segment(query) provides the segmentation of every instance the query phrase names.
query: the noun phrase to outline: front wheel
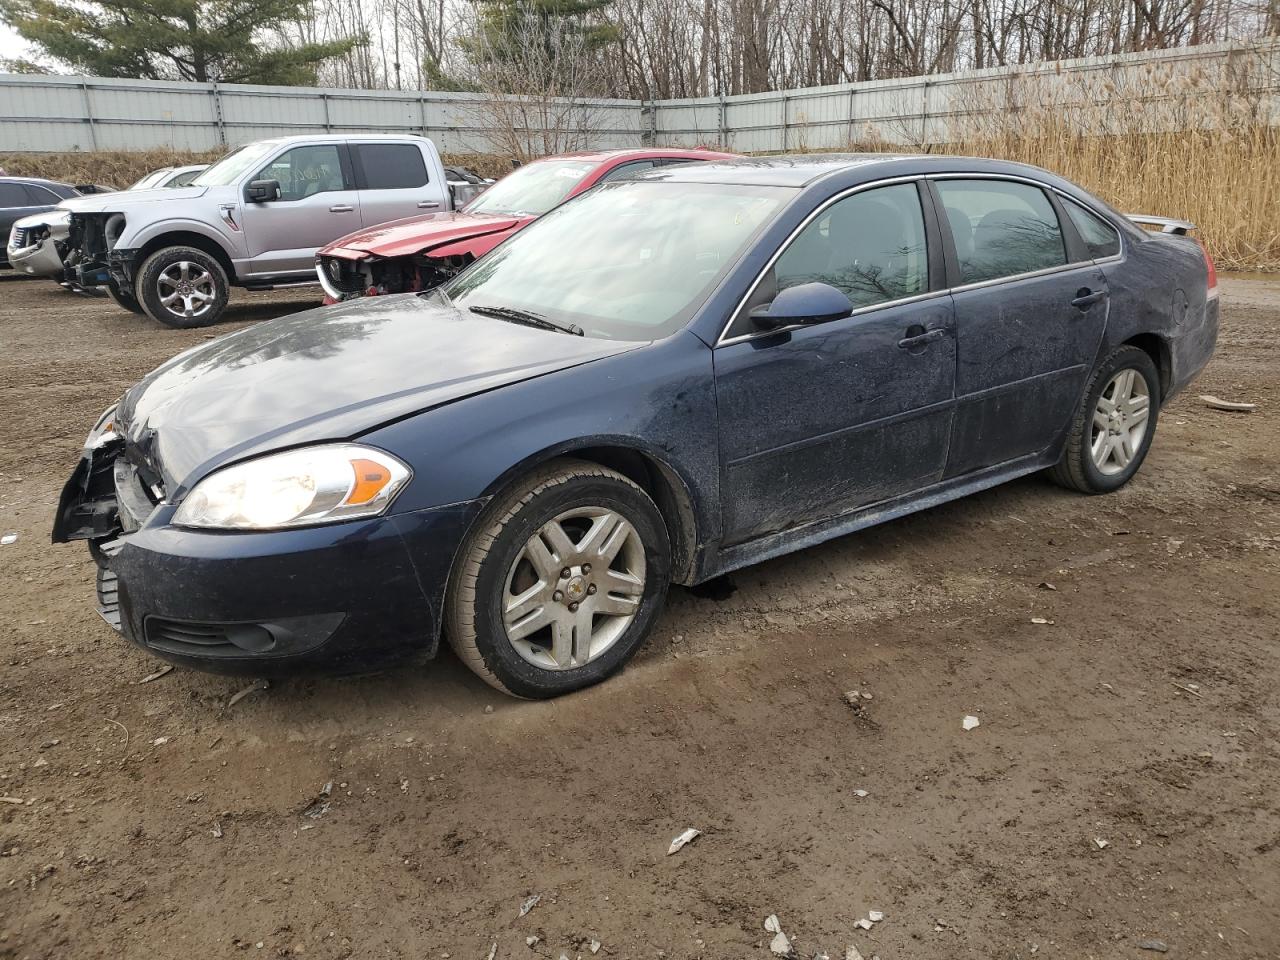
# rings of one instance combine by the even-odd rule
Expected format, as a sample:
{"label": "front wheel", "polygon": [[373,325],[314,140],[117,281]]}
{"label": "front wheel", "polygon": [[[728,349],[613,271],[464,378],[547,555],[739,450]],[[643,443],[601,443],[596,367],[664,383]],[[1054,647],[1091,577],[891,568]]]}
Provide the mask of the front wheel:
{"label": "front wheel", "polygon": [[229,284],[226,273],[214,257],[197,248],[177,246],[162,249],[149,256],[143,264],[136,278],[136,294],[149,317],[167,326],[184,329],[206,326],[217,322],[225,310],[229,299]]}
{"label": "front wheel", "polygon": [[1115,491],[1129,481],[1140,467],[1150,448],[1158,420],[1160,389],[1159,374],[1149,355],[1141,349],[1123,345],[1106,358],[1095,370],[1073,422],[1061,459],[1049,472],[1055,482],[1065,487],[1092,494]]}
{"label": "front wheel", "polygon": [[495,688],[518,697],[537,699],[554,697],[599,682],[619,670],[647,638],[662,608],[670,577],[670,541],[660,512],[644,490],[620,474],[592,463],[566,460],[549,464],[491,504],[461,552],[446,598],[447,638],[464,663]]}

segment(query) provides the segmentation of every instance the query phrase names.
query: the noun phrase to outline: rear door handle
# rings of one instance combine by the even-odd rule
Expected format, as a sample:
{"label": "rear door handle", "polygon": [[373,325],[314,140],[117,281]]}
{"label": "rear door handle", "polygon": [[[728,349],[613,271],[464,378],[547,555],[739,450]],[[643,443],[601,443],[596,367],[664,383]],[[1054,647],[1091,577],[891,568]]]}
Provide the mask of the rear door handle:
{"label": "rear door handle", "polygon": [[417,207],[420,209],[438,209],[440,206],[440,202],[436,201],[422,201],[417,203]]}
{"label": "rear door handle", "polygon": [[918,325],[914,325],[905,332],[909,335],[898,341],[898,346],[903,349],[910,350],[923,346],[946,335],[946,329],[941,327],[925,330]]}
{"label": "rear door handle", "polygon": [[340,213],[352,212],[355,208],[349,204],[337,204],[329,207],[329,212]]}
{"label": "rear door handle", "polygon": [[1105,299],[1108,295],[1106,290],[1091,291],[1087,288],[1082,288],[1077,291],[1076,297],[1071,301],[1071,305],[1082,311],[1086,311],[1093,305]]}

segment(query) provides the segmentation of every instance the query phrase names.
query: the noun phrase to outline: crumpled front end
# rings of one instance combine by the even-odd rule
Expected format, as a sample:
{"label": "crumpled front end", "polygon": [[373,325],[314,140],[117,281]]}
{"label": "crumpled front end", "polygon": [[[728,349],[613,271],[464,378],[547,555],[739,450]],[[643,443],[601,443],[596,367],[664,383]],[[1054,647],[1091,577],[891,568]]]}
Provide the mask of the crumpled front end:
{"label": "crumpled front end", "polygon": [[317,258],[317,276],[330,302],[337,302],[358,297],[429,291],[449,280],[476,259],[471,253],[462,253],[441,257],[424,254],[388,258],[358,251],[330,251]]}
{"label": "crumpled front end", "polygon": [[14,224],[9,235],[6,251],[8,262],[12,268],[32,276],[62,280],[68,230],[68,214],[56,213],[21,218]]}

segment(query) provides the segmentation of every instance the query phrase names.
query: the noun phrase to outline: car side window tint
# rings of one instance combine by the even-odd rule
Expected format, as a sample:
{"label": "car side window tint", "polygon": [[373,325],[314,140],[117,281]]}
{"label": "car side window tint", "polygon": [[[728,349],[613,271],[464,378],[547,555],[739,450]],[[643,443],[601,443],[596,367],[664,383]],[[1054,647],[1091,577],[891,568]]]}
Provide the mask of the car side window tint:
{"label": "car side window tint", "polygon": [[421,149],[413,144],[352,144],[351,148],[358,155],[363,173],[363,180],[359,189],[379,190],[384,189],[406,189],[424,186],[428,181],[428,175]]}
{"label": "car side window tint", "polygon": [[280,183],[281,200],[287,201],[303,199],[320,193],[345,190],[345,185],[337,145],[310,145],[292,148],[276,158],[258,172],[252,179],[257,180],[273,179]]}
{"label": "car side window tint", "polygon": [[1097,259],[1118,255],[1120,251],[1120,240],[1118,231],[1101,217],[1072,200],[1064,198],[1063,202],[1072,221],[1083,239],[1091,257]]}
{"label": "car side window tint", "polygon": [[26,193],[21,183],[0,183],[0,207],[21,207],[29,205]]}
{"label": "car side window tint", "polygon": [[1054,208],[1042,189],[1029,184],[997,180],[946,180],[935,181],[955,244],[961,283],[967,284],[1027,273],[1064,265],[1067,261],[1063,236]]}
{"label": "car side window tint", "polygon": [[656,161],[650,160],[641,160],[619,165],[600,178],[598,183],[602,183],[628,179],[653,169]]}
{"label": "car side window tint", "polygon": [[29,202],[34,205],[57,205],[61,200],[59,196],[50,190],[42,186],[34,184],[25,184],[26,192],[29,198]]}
{"label": "car side window tint", "polygon": [[169,181],[168,186],[172,188],[180,187],[189,185],[201,171],[199,170],[193,170],[176,175]]}
{"label": "car side window tint", "polygon": [[776,262],[773,271],[778,291],[804,283],[823,282],[842,290],[857,308],[921,294],[928,290],[928,268],[925,227],[916,185],[907,183],[861,191],[837,202],[808,224]]}

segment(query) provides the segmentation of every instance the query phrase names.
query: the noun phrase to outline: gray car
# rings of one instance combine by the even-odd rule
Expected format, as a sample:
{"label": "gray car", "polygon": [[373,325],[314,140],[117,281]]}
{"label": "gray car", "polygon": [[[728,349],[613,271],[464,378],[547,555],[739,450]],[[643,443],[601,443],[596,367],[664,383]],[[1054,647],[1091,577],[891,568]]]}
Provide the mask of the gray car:
{"label": "gray car", "polygon": [[338,135],[282,138],[258,141],[239,148],[206,169],[186,187],[131,191],[73,201],[62,206],[70,212],[66,259],[78,285],[105,287],[119,305],[173,327],[195,327],[215,323],[226,309],[232,285],[255,289],[314,283],[315,250],[361,227],[410,216],[453,209],[454,204],[445,170],[432,141],[414,136]]}

